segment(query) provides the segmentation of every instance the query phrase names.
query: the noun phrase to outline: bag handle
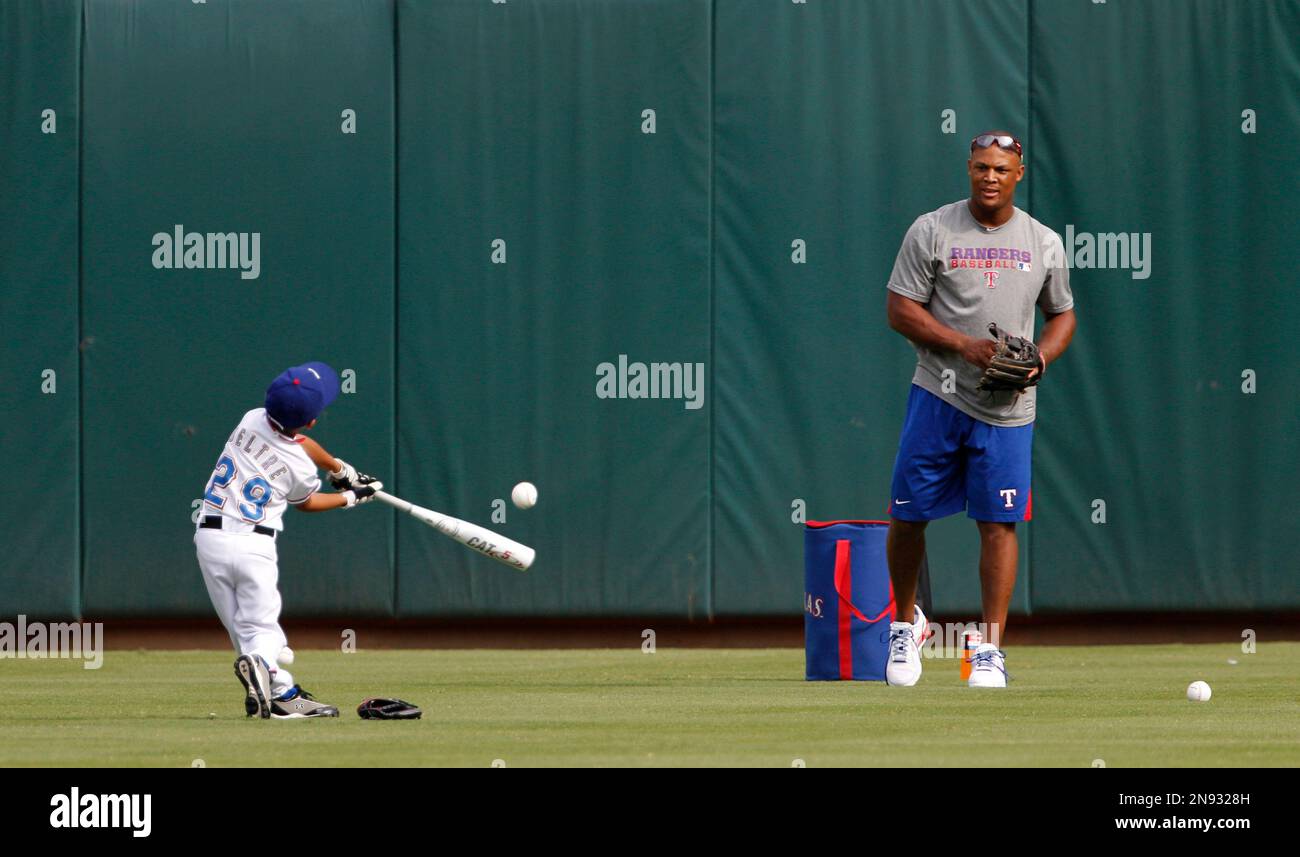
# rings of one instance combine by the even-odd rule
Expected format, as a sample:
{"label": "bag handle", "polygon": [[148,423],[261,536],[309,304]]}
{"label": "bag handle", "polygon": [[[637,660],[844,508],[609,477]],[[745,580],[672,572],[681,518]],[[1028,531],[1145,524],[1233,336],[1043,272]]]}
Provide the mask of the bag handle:
{"label": "bag handle", "polygon": [[879,621],[895,609],[892,588],[890,602],[882,612],[873,619],[866,618],[851,601],[850,541],[846,539],[836,540],[836,550],[834,582],[835,589],[840,599],[848,608],[853,616],[865,623],[871,624]]}

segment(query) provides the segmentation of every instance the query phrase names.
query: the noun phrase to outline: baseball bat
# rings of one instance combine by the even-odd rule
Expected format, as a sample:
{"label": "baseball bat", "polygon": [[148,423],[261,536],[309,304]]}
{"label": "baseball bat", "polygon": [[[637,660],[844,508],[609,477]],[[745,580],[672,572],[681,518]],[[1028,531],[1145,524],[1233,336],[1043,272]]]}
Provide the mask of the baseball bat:
{"label": "baseball bat", "polygon": [[534,549],[504,537],[485,528],[414,504],[383,491],[375,491],[374,498],[404,512],[448,537],[470,548],[520,571],[527,571],[535,559]]}

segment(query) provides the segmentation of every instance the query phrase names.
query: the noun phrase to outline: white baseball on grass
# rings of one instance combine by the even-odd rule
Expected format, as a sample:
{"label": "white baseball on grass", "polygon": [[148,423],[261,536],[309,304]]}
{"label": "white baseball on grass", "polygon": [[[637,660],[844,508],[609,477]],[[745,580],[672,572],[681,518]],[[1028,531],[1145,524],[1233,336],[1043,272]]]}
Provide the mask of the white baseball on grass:
{"label": "white baseball on grass", "polygon": [[538,489],[530,482],[521,482],[513,487],[511,494],[512,501],[517,508],[524,509],[531,508],[537,502],[538,496]]}
{"label": "white baseball on grass", "polygon": [[1205,681],[1194,681],[1187,687],[1187,697],[1190,701],[1197,702],[1204,702],[1210,700],[1212,693],[1210,686]]}
{"label": "white baseball on grass", "polygon": [[294,664],[295,655],[292,649],[286,646],[284,646],[277,657],[277,664],[290,665]]}

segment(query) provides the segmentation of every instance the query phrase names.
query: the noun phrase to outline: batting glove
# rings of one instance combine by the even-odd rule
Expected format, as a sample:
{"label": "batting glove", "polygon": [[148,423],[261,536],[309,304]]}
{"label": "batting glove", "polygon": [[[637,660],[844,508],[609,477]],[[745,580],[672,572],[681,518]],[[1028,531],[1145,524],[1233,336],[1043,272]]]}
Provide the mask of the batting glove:
{"label": "batting glove", "polygon": [[355,487],[341,492],[341,496],[345,498],[346,504],[344,508],[351,508],[358,505],[372,501],[376,491],[382,489],[382,483],[378,481],[373,481],[368,484]]}
{"label": "batting glove", "polygon": [[332,486],[337,490],[345,490],[351,488],[353,483],[357,481],[359,475],[356,469],[344,460],[335,458],[339,466],[338,470],[329,472],[330,481]]}

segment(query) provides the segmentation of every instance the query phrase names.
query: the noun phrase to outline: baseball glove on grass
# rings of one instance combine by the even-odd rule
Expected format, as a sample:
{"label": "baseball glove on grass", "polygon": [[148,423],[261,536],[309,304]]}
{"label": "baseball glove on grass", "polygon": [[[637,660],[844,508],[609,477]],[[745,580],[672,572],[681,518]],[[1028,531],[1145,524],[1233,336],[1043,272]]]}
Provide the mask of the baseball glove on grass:
{"label": "baseball glove on grass", "polygon": [[420,708],[408,702],[399,699],[387,698],[368,698],[358,706],[357,713],[363,719],[383,719],[396,720],[419,719],[423,713]]}
{"label": "baseball glove on grass", "polygon": [[977,386],[979,391],[1003,391],[1012,390],[1021,392],[1038,383],[1045,368],[1045,363],[1036,344],[1030,340],[1009,334],[994,323],[989,323],[989,332],[998,343],[990,366],[984,372]]}

